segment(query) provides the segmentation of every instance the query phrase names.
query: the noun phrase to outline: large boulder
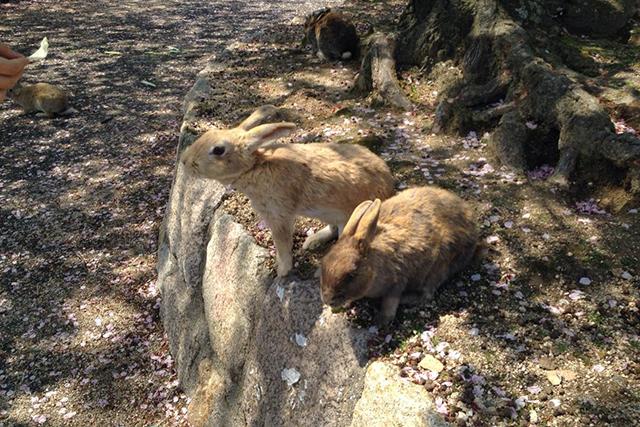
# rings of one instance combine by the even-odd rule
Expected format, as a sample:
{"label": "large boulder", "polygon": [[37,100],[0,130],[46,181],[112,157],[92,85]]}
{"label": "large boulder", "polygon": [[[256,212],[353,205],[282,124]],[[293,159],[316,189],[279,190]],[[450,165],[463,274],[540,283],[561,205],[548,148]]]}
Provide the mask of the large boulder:
{"label": "large boulder", "polygon": [[[165,219],[160,230],[158,265],[158,282],[162,297],[161,314],[176,364],[181,385],[191,398],[190,420],[194,425],[221,426],[263,425],[268,426],[318,426],[407,425],[424,426],[441,424],[442,420],[432,408],[431,400],[424,388],[407,382],[399,377],[397,368],[377,362],[368,367],[367,344],[369,331],[351,327],[345,316],[333,314],[321,304],[318,280],[298,280],[276,281],[266,262],[269,255],[240,224],[220,207],[226,190],[215,182],[187,176],[178,161]],[[198,136],[192,130],[199,105],[225,92],[213,88],[204,70],[185,100],[185,119],[181,132],[178,155]]]}

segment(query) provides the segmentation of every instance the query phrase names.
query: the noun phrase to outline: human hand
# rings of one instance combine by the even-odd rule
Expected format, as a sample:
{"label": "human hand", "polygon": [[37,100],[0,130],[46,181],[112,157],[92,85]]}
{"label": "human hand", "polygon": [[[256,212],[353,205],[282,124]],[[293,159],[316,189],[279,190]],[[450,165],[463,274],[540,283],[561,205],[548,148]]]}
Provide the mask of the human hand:
{"label": "human hand", "polygon": [[21,77],[25,67],[30,61],[22,55],[14,51],[4,44],[0,44],[0,102],[4,100],[6,96],[6,91],[14,86]]}

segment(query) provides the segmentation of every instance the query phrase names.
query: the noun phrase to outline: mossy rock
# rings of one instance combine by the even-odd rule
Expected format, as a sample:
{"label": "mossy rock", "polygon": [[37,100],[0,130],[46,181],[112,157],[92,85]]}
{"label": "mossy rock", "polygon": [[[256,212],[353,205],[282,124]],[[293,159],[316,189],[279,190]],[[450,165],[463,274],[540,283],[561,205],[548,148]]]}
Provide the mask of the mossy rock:
{"label": "mossy rock", "polygon": [[601,73],[597,62],[573,44],[567,44],[560,42],[555,46],[561,59],[571,68],[588,76],[595,77]]}

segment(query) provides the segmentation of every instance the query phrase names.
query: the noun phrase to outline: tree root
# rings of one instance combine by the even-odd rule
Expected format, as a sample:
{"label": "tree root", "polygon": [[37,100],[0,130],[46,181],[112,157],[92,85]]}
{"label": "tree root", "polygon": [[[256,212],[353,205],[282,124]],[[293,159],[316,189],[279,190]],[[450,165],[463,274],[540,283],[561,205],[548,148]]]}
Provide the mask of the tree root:
{"label": "tree root", "polygon": [[360,70],[353,88],[362,93],[373,93],[375,97],[395,107],[405,110],[410,110],[414,107],[404,94],[398,83],[396,75],[396,63],[394,57],[395,47],[395,43],[392,38],[381,33],[374,33],[367,38],[364,44],[365,48]]}
{"label": "tree root", "polygon": [[[425,52],[441,51],[448,39],[463,39],[465,49],[451,54],[462,67],[463,77],[440,92],[434,128],[434,132],[444,130],[466,132],[472,128],[487,129],[488,124],[498,125],[487,140],[496,157],[503,163],[522,170],[540,165],[540,156],[555,160],[555,174],[552,178],[556,183],[567,184],[574,178],[578,180],[587,175],[590,166],[607,164],[630,172],[640,166],[640,139],[630,134],[617,135],[608,113],[593,96],[586,92],[576,80],[573,73],[550,55],[538,55],[526,31],[506,10],[501,0],[475,0],[473,8],[453,7],[467,12],[472,23],[467,29],[450,29],[438,16],[451,4],[471,4],[462,0],[413,0],[405,13],[414,14],[409,20],[405,15],[401,21],[410,27],[403,28],[398,38],[399,47],[405,57],[410,56],[412,48],[416,55]],[[431,4],[424,16],[417,16],[414,12],[423,4]],[[422,28],[422,44],[416,43],[416,28]],[[414,64],[424,64],[425,58],[414,58]]]}

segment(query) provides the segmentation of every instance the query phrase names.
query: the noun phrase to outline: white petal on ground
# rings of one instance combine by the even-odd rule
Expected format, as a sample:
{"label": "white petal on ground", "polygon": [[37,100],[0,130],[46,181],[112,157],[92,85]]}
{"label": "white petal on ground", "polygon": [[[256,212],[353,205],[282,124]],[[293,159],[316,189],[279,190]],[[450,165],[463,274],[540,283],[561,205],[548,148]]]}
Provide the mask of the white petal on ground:
{"label": "white petal on ground", "polygon": [[527,387],[527,391],[532,394],[539,394],[542,389],[541,387],[537,385],[535,385]]}
{"label": "white petal on ground", "polygon": [[278,285],[277,284],[276,290],[276,294],[280,301],[283,301],[284,293],[284,289],[282,286]]}
{"label": "white petal on ground", "polygon": [[580,277],[579,283],[582,285],[590,285],[592,282],[590,278],[586,277],[582,277],[581,279]]}
{"label": "white petal on ground", "polygon": [[292,386],[300,380],[301,374],[294,368],[286,368],[281,372],[281,376],[282,380],[286,382],[288,386]]}
{"label": "white petal on ground", "polygon": [[499,237],[495,235],[491,235],[486,238],[486,242],[489,244],[494,244],[498,242],[499,242],[500,238]]}
{"label": "white petal on ground", "polygon": [[67,413],[63,415],[63,417],[65,420],[73,417],[78,413],[74,411],[70,412],[67,412]]}
{"label": "white petal on ground", "polygon": [[461,354],[459,351],[455,350],[450,350],[448,354],[448,358],[452,360],[456,360],[460,359],[461,355]]}
{"label": "white petal on ground", "polygon": [[574,290],[570,292],[568,296],[571,300],[575,301],[579,300],[583,298],[585,294],[582,291],[578,290]]}
{"label": "white petal on ground", "polygon": [[302,334],[296,333],[295,336],[295,341],[298,346],[303,347],[307,346],[308,342],[308,339]]}

